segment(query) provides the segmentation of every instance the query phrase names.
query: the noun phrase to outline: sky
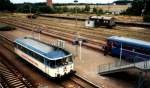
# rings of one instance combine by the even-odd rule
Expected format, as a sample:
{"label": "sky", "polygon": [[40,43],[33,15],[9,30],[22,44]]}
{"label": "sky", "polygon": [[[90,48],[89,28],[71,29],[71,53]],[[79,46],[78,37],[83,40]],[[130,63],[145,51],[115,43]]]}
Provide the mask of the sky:
{"label": "sky", "polygon": [[[115,0],[78,0],[79,3],[108,3],[109,2],[110,3],[114,1],[117,1]],[[48,0],[10,0],[11,2],[16,3],[30,2],[32,3],[39,2],[46,2]],[[55,3],[73,3],[75,1],[73,0],[52,0],[54,4]]]}

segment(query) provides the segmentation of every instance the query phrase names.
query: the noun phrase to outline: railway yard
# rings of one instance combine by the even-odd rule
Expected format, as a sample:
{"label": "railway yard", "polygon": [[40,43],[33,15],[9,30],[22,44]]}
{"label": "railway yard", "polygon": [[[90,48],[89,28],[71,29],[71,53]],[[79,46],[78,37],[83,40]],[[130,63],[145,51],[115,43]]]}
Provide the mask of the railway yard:
{"label": "railway yard", "polygon": [[[132,70],[132,69],[122,73],[125,76],[120,76],[118,73],[118,77],[110,76],[100,76],[97,70],[99,65],[117,62],[119,61],[119,58],[110,56],[111,55],[104,56],[102,46],[106,44],[106,39],[109,37],[114,35],[127,37],[134,38],[150,42],[150,29],[142,27],[128,26],[117,25],[111,29],[103,27],[91,28],[85,28],[85,21],[78,21],[76,26],[75,24],[75,20],[71,20],[55,18],[39,17],[36,19],[29,19],[24,15],[18,15],[14,14],[13,16],[4,16],[0,17],[0,23],[10,24],[11,25],[16,26],[16,30],[6,31],[0,31],[0,84],[0,88],[3,86],[2,88],[15,88],[13,87],[24,88],[136,88],[136,83],[138,82],[139,74],[137,70]],[[44,42],[48,44],[54,44],[58,39],[65,40],[65,49],[69,51],[74,54],[76,54],[76,47],[80,48],[72,44],[73,40],[76,36],[78,31],[80,37],[87,40],[87,42],[83,43],[82,52],[82,59],[75,55],[74,62],[74,68],[76,72],[75,75],[72,75],[61,80],[54,80],[49,77],[38,70],[29,64],[16,57],[13,46],[13,41],[17,38],[28,36],[32,36],[38,39],[40,34],[40,41]],[[150,79],[149,71],[145,77],[145,78]],[[131,77],[133,79],[127,79]],[[148,86],[144,88],[149,88]]]}

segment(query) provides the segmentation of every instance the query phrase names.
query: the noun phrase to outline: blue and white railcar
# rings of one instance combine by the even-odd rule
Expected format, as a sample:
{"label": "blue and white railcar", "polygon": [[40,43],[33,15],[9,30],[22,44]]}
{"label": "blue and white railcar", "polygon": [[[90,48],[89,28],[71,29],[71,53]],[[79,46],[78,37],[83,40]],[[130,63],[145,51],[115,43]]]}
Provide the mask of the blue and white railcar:
{"label": "blue and white railcar", "polygon": [[71,53],[63,49],[53,46],[46,44],[38,40],[32,38],[26,37],[22,38],[20,38],[16,39],[14,43],[15,45],[15,50],[16,54],[23,58],[23,59],[31,64],[37,68],[51,77],[54,78],[60,77],[70,73],[74,72],[73,70],[74,68],[73,57]]}
{"label": "blue and white railcar", "polygon": [[120,55],[124,58],[130,61],[134,61],[138,62],[136,61],[150,60],[150,42],[148,42],[140,40],[129,38],[122,37],[116,36],[111,36],[113,37],[109,37],[107,40],[107,47],[109,48],[108,51],[111,52],[112,55],[116,56],[120,56]]}

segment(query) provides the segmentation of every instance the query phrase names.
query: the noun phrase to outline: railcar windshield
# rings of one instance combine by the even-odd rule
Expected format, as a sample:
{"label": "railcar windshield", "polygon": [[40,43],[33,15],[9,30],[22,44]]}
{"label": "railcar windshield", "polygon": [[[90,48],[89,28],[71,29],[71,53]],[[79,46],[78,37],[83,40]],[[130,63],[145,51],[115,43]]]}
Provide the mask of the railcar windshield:
{"label": "railcar windshield", "polygon": [[66,65],[73,63],[73,61],[72,56],[58,60],[53,61],[49,61],[49,66],[53,68],[54,68]]}

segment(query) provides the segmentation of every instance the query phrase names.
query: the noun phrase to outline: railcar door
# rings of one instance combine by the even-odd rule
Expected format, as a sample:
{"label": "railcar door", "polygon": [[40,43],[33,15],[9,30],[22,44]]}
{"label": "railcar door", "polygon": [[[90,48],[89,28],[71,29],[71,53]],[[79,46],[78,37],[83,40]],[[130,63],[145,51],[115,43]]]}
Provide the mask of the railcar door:
{"label": "railcar door", "polygon": [[49,74],[49,71],[48,60],[44,59],[45,69],[45,73]]}

